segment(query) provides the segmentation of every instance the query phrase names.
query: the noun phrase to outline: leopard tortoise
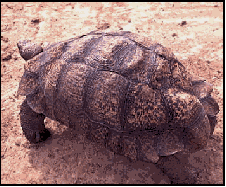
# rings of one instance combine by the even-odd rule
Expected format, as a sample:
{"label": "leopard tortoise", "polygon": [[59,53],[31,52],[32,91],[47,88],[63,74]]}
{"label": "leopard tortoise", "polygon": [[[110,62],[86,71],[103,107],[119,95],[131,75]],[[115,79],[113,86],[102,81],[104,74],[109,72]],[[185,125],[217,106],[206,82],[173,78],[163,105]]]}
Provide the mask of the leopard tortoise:
{"label": "leopard tortoise", "polygon": [[[27,97],[21,106],[20,117],[22,129],[27,139],[32,143],[44,142],[50,135],[50,131],[45,128],[44,119],[48,117],[63,124],[75,125],[79,124],[89,139],[102,144],[114,152],[127,157],[134,161],[138,160],[155,163],[162,162],[160,158],[164,158],[181,153],[193,153],[205,147],[210,136],[213,132],[216,124],[216,116],[219,111],[219,107],[216,101],[211,97],[212,85],[203,80],[194,79],[186,70],[170,50],[148,38],[142,37],[127,31],[105,33],[94,31],[87,34],[61,42],[55,43],[44,48],[27,40],[18,42],[19,54],[27,61],[24,72],[19,85],[18,94]],[[175,181],[172,176],[171,178],[174,183],[184,183],[179,180]]]}

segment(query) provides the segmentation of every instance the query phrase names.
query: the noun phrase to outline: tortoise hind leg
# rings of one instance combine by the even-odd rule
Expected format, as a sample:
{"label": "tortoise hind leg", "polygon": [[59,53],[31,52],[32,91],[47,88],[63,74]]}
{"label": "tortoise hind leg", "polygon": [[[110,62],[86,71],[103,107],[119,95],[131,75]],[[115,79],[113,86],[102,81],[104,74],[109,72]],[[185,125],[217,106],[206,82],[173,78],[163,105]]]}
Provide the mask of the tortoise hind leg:
{"label": "tortoise hind leg", "polygon": [[205,97],[201,99],[200,100],[203,106],[209,120],[211,129],[210,135],[212,135],[214,131],[214,129],[217,123],[216,115],[219,113],[219,106],[217,102],[210,96],[206,96],[208,97]]}
{"label": "tortoise hind leg", "polygon": [[44,123],[45,115],[43,114],[39,114],[33,111],[27,103],[27,99],[25,99],[21,106],[20,111],[20,119],[21,125],[23,132],[28,140],[31,142],[29,143],[36,143],[44,141],[50,136],[50,132],[46,129]]}

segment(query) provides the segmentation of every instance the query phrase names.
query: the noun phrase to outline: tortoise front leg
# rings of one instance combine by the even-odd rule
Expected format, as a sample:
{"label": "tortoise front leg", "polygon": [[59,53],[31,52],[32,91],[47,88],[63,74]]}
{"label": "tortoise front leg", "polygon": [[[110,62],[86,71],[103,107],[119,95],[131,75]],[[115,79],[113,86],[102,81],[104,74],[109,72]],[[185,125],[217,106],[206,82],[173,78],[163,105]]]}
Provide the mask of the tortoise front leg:
{"label": "tortoise front leg", "polygon": [[25,99],[21,106],[20,111],[20,120],[22,129],[26,137],[30,142],[31,143],[36,143],[44,141],[50,136],[50,132],[46,129],[44,123],[45,115],[34,112],[27,103],[27,99]]}

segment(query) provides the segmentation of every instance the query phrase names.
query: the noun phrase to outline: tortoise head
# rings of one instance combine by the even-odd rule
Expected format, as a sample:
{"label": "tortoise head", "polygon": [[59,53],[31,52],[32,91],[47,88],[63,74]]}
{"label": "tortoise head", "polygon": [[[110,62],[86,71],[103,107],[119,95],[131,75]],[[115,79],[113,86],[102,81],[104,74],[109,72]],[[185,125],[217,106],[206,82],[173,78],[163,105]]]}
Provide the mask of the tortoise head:
{"label": "tortoise head", "polygon": [[38,54],[42,52],[43,52],[43,48],[40,45],[33,43],[29,40],[22,40],[18,42],[17,45],[19,49],[19,52],[21,56],[24,60],[29,60]]}
{"label": "tortoise head", "polygon": [[[24,67],[25,70],[20,82],[19,87],[17,94],[17,96],[20,95],[28,95],[34,92],[36,88],[38,85],[38,81],[39,77],[37,73],[38,72],[32,71],[32,69],[30,67],[32,63],[35,63],[35,58],[32,62],[32,58],[36,56],[40,53],[43,52],[43,48],[40,45],[33,43],[29,40],[18,41],[17,45],[19,49],[19,52],[21,56],[24,60],[28,61],[26,65]],[[33,69],[34,71],[34,68]]]}
{"label": "tortoise head", "polygon": [[43,49],[40,45],[36,44],[33,43],[28,40],[26,40],[18,42],[17,46],[18,46],[21,57],[27,61],[27,62],[24,67],[25,70],[20,82],[18,91],[17,95],[22,95],[26,96],[35,93],[38,88],[39,90],[41,85],[44,86],[45,82],[45,78],[51,68],[49,67],[54,63],[55,63],[57,59],[59,59],[63,52],[66,44],[66,42],[62,42],[54,44],[43,50]]}

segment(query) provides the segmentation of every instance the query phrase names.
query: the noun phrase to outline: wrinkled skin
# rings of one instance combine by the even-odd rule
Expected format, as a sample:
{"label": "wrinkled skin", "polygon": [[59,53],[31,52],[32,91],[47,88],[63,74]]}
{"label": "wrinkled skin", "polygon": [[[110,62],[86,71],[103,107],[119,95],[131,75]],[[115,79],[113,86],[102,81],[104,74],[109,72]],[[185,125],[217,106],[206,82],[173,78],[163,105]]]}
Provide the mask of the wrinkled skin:
{"label": "wrinkled skin", "polygon": [[[188,164],[190,154],[198,151],[204,148],[216,124],[216,116],[219,111],[219,107],[215,100],[211,97],[212,85],[203,80],[196,80],[192,78],[182,65],[169,50],[158,44],[129,32],[105,33],[92,32],[88,34],[51,45],[44,49],[39,46],[28,41],[22,41],[18,43],[19,52],[24,59],[28,60],[25,67],[25,71],[20,83],[18,94],[27,96],[21,107],[20,117],[23,131],[27,139],[32,143],[44,141],[51,135],[44,125],[44,119],[47,117],[72,126],[79,123],[86,133],[87,138],[102,144],[114,152],[128,157],[133,161],[139,160],[156,163],[169,177],[173,183],[196,183],[202,170],[194,169],[194,165]],[[182,169],[186,164],[186,171],[182,172],[184,176],[176,176],[170,172],[171,162],[174,166]]]}

